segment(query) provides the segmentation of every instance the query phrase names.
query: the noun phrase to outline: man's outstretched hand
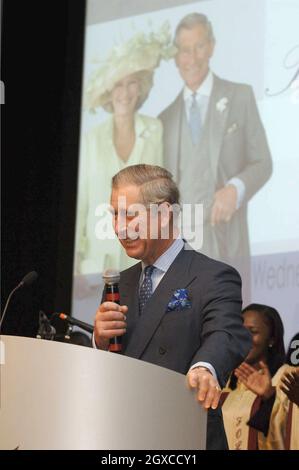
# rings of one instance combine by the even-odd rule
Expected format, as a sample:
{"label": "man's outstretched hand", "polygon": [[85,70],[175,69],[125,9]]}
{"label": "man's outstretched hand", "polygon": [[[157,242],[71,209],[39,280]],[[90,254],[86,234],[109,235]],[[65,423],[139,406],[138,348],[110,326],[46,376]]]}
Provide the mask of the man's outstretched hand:
{"label": "man's outstretched hand", "polygon": [[221,393],[221,389],[218,382],[214,377],[210,371],[205,368],[201,367],[197,367],[188,371],[187,378],[188,386],[192,389],[197,389],[197,399],[204,408],[211,408],[216,409],[218,405]]}

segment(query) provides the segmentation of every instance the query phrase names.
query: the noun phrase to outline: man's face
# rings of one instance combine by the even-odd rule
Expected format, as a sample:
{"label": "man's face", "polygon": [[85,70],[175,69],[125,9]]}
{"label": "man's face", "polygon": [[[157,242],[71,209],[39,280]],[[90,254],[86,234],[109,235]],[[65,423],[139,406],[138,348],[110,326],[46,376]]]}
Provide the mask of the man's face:
{"label": "man's face", "polygon": [[[151,239],[150,232],[150,222],[149,211],[141,206],[139,211],[135,212],[137,205],[141,205],[141,197],[139,188],[133,185],[116,188],[112,190],[111,199],[111,204],[114,214],[113,224],[115,232],[118,237],[128,256],[137,259],[146,261],[152,258],[158,250],[161,240],[157,239]],[[130,209],[130,205],[133,210],[131,213]],[[161,223],[159,219],[158,224]]]}
{"label": "man's face", "polygon": [[177,43],[178,51],[176,57],[176,64],[185,83],[191,90],[196,91],[207,75],[209,68],[209,61],[213,53],[214,47],[214,42],[209,39],[205,26],[199,24],[190,29],[183,28],[178,32]]}

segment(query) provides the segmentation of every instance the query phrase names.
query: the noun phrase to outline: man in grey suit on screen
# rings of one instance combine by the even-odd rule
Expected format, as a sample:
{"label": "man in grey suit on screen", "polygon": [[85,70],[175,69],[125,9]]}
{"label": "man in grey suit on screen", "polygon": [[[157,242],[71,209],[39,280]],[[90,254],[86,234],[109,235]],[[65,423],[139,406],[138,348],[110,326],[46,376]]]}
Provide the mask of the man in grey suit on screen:
{"label": "man in grey suit on screen", "polygon": [[[198,400],[208,410],[207,449],[225,449],[227,445],[219,401],[221,389],[225,385],[231,371],[243,361],[251,346],[250,334],[243,326],[241,311],[241,281],[238,272],[226,264],[211,259],[193,250],[179,237],[174,208],[179,205],[179,192],[169,172],[162,167],[140,164],[123,169],[113,178],[111,202],[114,220],[114,229],[127,255],[141,261],[133,267],[121,272],[119,288],[120,292],[120,306],[112,302],[102,302],[96,314],[93,340],[94,346],[104,350],[109,350],[109,339],[122,336],[123,353],[127,356],[149,362],[187,375],[189,386],[196,389]],[[151,211],[152,204],[160,209],[157,213]],[[145,208],[140,218],[140,206]]]}
{"label": "man in grey suit on screen", "polygon": [[[272,163],[264,129],[260,119],[251,86],[231,82],[218,77],[209,69],[209,63],[214,51],[215,41],[211,24],[205,14],[193,13],[183,18],[176,28],[175,43],[177,47],[176,64],[185,86],[173,103],[160,114],[164,130],[164,165],[173,175],[179,187],[182,203],[204,203],[203,244],[200,251],[214,258],[228,262],[238,268],[244,278],[243,285],[248,286],[250,281],[250,254],[247,215],[247,204],[250,199],[265,183],[271,175]],[[246,301],[250,300],[249,288],[245,293]]]}

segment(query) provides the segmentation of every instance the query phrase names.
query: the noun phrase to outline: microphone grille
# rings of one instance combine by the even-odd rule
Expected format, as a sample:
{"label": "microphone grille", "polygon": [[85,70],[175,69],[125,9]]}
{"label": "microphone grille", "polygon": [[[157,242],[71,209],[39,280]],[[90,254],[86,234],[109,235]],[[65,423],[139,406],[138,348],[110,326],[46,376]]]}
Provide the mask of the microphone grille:
{"label": "microphone grille", "polygon": [[103,279],[105,284],[112,284],[119,283],[120,279],[120,273],[118,270],[109,268],[105,270],[102,276]]}

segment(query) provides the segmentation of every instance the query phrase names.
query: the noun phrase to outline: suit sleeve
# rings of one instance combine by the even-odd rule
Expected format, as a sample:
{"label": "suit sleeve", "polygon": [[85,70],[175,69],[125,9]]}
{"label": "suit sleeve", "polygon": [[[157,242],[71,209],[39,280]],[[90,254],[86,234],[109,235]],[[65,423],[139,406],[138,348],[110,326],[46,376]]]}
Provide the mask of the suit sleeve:
{"label": "suit sleeve", "polygon": [[244,359],[247,355],[251,347],[251,339],[250,334],[243,325],[241,310],[242,301],[241,296],[241,280],[239,275],[235,269],[223,264],[211,278],[209,283],[206,287],[206,292],[203,298],[202,320],[200,336],[201,336],[201,345],[193,357],[191,365],[201,361],[210,363],[215,369],[221,387],[225,386],[231,371],[237,367]]}
{"label": "suit sleeve", "polygon": [[244,135],[245,139],[244,145],[245,159],[246,164],[243,170],[234,176],[243,181],[246,189],[245,194],[245,199],[248,201],[265,183],[270,178],[272,171],[272,160],[264,128],[260,118],[255,98],[251,87],[247,86],[242,88],[242,98],[245,109]]}

